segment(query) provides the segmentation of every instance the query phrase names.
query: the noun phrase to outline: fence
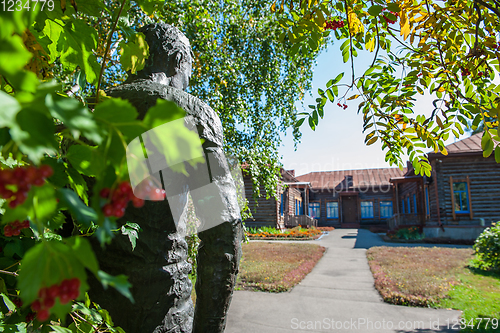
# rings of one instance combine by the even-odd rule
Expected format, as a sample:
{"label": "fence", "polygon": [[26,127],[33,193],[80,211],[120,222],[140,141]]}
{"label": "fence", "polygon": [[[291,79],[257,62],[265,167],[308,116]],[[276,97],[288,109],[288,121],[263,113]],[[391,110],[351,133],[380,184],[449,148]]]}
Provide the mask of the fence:
{"label": "fence", "polygon": [[285,216],[285,227],[290,228],[296,227],[297,226],[310,227],[312,226],[317,227],[317,220],[309,216],[305,215],[294,215],[292,216],[289,215]]}

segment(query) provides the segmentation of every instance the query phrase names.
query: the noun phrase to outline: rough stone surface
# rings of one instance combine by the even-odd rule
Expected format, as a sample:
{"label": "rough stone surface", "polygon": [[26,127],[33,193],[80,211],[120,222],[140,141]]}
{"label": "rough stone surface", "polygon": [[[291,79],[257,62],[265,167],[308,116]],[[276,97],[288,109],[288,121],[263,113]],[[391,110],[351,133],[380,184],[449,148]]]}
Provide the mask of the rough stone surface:
{"label": "rough stone surface", "polygon": [[[122,327],[127,333],[172,332],[224,332],[226,316],[236,279],[241,252],[242,225],[236,200],[236,189],[223,153],[223,139],[221,122],[216,113],[205,103],[183,91],[186,87],[185,79],[189,80],[192,59],[189,44],[185,36],[176,29],[165,24],[156,24],[141,28],[150,46],[150,58],[145,69],[129,79],[127,83],[107,91],[108,95],[129,100],[137,109],[141,119],[158,98],[175,102],[193,117],[200,138],[204,139],[203,148],[206,156],[209,152],[218,158],[220,172],[212,177],[221,198],[229,208],[220,213],[220,224],[199,234],[201,241],[198,256],[198,277],[196,285],[197,301],[195,311],[190,297],[192,286],[188,276],[192,266],[187,262],[187,245],[183,237],[185,226],[180,223],[176,228],[171,209],[185,209],[184,202],[178,207],[170,207],[168,201],[157,202],[149,201],[141,208],[128,207],[120,223],[133,222],[139,223],[142,229],[134,252],[127,237],[118,235],[104,250],[96,243],[92,244],[100,261],[100,268],[110,274],[126,274],[133,285],[132,293],[136,302],[132,304],[114,289],[103,290],[96,280],[90,281],[92,299],[110,312],[115,324]],[[183,176],[179,174],[175,181],[182,181]],[[203,212],[197,210],[198,216],[202,216]],[[187,199],[187,191],[181,196]],[[196,208],[196,198],[192,198]]]}

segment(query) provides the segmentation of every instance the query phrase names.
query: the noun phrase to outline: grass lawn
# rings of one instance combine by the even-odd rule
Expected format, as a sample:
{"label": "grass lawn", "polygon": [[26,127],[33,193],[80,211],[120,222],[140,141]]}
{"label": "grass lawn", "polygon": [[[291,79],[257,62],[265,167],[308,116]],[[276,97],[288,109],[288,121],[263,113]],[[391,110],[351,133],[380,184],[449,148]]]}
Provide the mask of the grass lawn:
{"label": "grass lawn", "polygon": [[252,242],[242,245],[243,251],[243,255],[240,265],[240,271],[238,275],[237,289],[256,290],[275,292],[280,292],[287,291],[300,282],[313,268],[317,262],[323,255],[325,248],[321,246],[313,244],[281,243]]}
{"label": "grass lawn", "polygon": [[[500,332],[500,274],[484,272],[468,267],[469,262],[473,257],[473,249],[434,248],[380,247],[374,247],[367,251],[370,267],[375,279],[375,286],[387,303],[415,306],[424,306],[462,310],[462,323],[463,332]],[[476,318],[490,318],[488,329],[484,328],[487,320]]]}

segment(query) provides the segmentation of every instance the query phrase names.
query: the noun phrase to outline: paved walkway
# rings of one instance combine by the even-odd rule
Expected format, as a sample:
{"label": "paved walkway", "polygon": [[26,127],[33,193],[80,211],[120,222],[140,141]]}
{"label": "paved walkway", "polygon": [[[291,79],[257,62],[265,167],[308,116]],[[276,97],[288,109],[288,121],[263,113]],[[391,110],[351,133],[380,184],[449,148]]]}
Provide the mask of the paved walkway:
{"label": "paved walkway", "polygon": [[[336,229],[320,240],[311,242],[326,247],[327,251],[309,275],[290,292],[278,294],[244,291],[235,291],[228,315],[226,333],[239,333],[324,332],[394,332],[401,333],[416,332],[420,333],[435,332],[459,332],[447,328],[447,322],[451,325],[461,316],[459,311],[398,306],[384,303],[376,290],[366,257],[366,249],[373,246],[436,246],[428,244],[400,244],[383,242],[378,235],[362,229]],[[447,247],[463,247],[447,245]]]}

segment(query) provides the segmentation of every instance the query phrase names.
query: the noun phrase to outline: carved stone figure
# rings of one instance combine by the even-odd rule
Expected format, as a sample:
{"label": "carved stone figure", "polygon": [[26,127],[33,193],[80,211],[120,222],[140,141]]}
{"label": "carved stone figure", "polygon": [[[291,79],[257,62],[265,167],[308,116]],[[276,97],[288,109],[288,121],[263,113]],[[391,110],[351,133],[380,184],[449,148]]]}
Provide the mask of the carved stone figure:
{"label": "carved stone figure", "polygon": [[[183,225],[175,225],[173,216],[186,208],[187,189],[181,192],[179,205],[169,205],[169,201],[147,201],[142,208],[128,207],[124,217],[118,221],[124,223],[128,221],[139,223],[143,231],[139,233],[136,247],[133,251],[127,236],[116,236],[110,245],[102,248],[96,244],[94,248],[100,261],[101,269],[113,275],[126,274],[133,286],[131,291],[135,300],[134,305],[112,288],[103,291],[98,281],[91,281],[91,299],[109,311],[116,325],[121,327],[128,333],[189,332],[223,332],[225,325],[226,315],[232,295],[241,254],[242,225],[236,198],[236,190],[223,151],[223,133],[220,120],[215,112],[202,101],[184,91],[188,86],[192,65],[192,52],[188,39],[175,27],[161,23],[146,26],[138,30],[144,33],[149,46],[150,54],[144,69],[133,75],[122,85],[107,91],[108,95],[128,100],[138,109],[140,119],[155,104],[158,98],[175,102],[192,117],[200,138],[204,139],[203,148],[205,155],[214,160],[218,171],[211,174],[211,183],[216,189],[221,200],[225,202],[227,208],[220,212],[218,225],[199,233],[201,243],[199,247],[196,289],[197,296],[195,310],[190,297],[192,286],[188,276],[192,266],[187,262],[187,246],[182,233]],[[197,206],[197,198],[192,197],[198,216],[204,216]],[[182,173],[172,177],[172,182],[183,181]],[[189,174],[196,174],[196,170],[190,168]]]}

